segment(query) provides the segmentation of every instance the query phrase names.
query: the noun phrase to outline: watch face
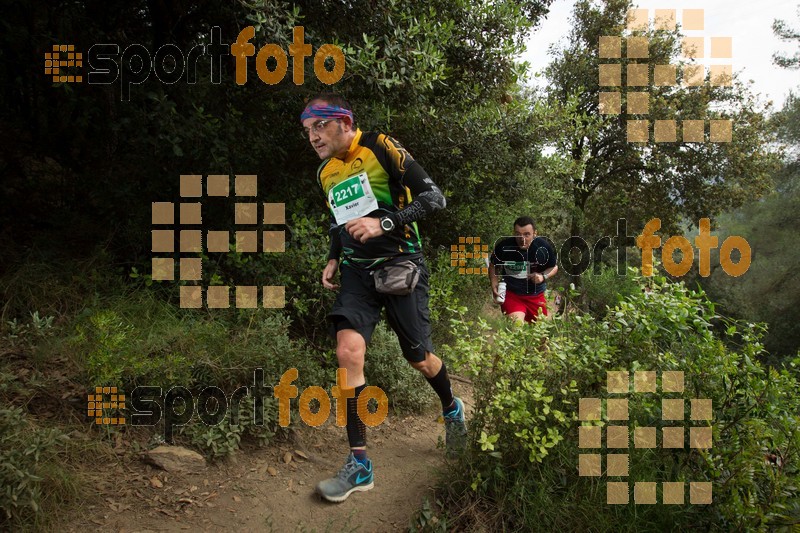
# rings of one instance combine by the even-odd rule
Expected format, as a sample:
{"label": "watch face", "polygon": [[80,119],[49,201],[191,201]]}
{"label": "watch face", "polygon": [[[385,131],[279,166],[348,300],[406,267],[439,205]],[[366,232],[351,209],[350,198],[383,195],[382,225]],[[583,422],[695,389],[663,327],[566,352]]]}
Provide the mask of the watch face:
{"label": "watch face", "polygon": [[386,231],[391,231],[393,228],[393,224],[391,220],[391,219],[386,218],[382,220],[381,221],[381,227]]}

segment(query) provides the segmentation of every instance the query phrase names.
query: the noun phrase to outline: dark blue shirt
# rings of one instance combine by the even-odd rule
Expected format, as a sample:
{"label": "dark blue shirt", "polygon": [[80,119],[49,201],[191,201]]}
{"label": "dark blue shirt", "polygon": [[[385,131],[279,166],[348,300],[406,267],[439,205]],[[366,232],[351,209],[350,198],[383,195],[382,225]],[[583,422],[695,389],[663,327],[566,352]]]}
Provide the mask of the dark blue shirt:
{"label": "dark blue shirt", "polygon": [[547,240],[541,237],[535,237],[527,250],[520,248],[514,236],[497,241],[491,257],[491,264],[499,267],[502,278],[507,284],[507,290],[516,294],[527,295],[536,295],[542,293],[546,288],[546,281],[538,284],[527,278],[528,274],[536,272],[541,273],[550,268],[556,266],[557,257],[553,248]]}

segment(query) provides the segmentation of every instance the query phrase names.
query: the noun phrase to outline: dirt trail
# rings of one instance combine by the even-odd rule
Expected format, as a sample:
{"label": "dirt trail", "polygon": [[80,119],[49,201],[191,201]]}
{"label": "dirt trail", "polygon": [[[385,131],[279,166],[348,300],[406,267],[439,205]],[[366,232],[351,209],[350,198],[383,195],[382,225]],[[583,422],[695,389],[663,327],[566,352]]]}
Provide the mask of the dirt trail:
{"label": "dirt trail", "polygon": [[[59,529],[65,531],[95,530],[129,532],[197,530],[204,531],[232,530],[237,531],[394,531],[407,529],[412,518],[436,481],[438,472],[446,466],[444,450],[437,447],[437,440],[444,437],[444,426],[435,421],[439,410],[432,408],[421,415],[400,417],[390,415],[384,423],[368,432],[369,454],[375,466],[375,488],[365,493],[355,493],[342,504],[328,504],[313,493],[317,481],[335,474],[342,465],[347,451],[345,431],[329,422],[319,429],[303,427],[294,434],[293,442],[278,443],[277,447],[240,452],[232,462],[212,464],[199,474],[169,474],[143,463],[136,454],[128,453],[108,465],[97,464],[102,476],[98,478],[96,497]],[[291,460],[286,464],[287,452],[291,453]]]}

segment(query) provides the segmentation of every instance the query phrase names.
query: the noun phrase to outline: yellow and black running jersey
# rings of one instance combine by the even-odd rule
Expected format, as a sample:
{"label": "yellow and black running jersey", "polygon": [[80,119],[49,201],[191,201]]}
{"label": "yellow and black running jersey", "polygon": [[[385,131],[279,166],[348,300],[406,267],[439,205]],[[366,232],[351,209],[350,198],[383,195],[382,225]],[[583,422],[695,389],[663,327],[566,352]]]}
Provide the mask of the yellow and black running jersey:
{"label": "yellow and black running jersey", "polygon": [[[387,135],[373,132],[362,132],[359,128],[344,159],[328,158],[320,165],[317,175],[321,187],[326,197],[326,203],[331,212],[331,239],[338,242],[332,242],[333,255],[337,256],[340,249],[343,255],[343,263],[370,268],[390,258],[420,253],[422,245],[416,221],[398,224],[393,232],[370,239],[365,244],[353,239],[346,230],[344,224],[350,217],[363,216],[378,218],[389,215],[395,220],[395,214],[409,206],[414,199],[413,194],[429,188],[433,183],[421,167],[399,143]],[[421,188],[414,185],[426,182]]]}

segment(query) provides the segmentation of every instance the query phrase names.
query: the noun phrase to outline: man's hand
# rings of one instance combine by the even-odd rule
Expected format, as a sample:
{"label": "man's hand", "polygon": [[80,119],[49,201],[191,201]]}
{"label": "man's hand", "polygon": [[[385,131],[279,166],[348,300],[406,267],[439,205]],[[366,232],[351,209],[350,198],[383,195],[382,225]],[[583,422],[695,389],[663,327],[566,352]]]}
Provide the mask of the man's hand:
{"label": "man's hand", "polygon": [[376,218],[362,217],[350,221],[345,224],[345,228],[352,237],[362,243],[364,243],[369,239],[383,235],[383,230],[380,226],[380,220]]}
{"label": "man's hand", "polygon": [[496,301],[499,296],[498,289],[498,285],[496,284],[492,284],[492,288],[491,286],[493,297],[493,301]]}
{"label": "man's hand", "polygon": [[333,279],[337,272],[338,268],[338,260],[334,259],[328,260],[328,262],[322,273],[322,283],[325,288],[331,290],[335,290],[339,288],[339,285],[332,283]]}
{"label": "man's hand", "polygon": [[544,277],[542,273],[534,272],[530,274],[529,273],[528,278],[530,280],[537,284],[541,284],[545,281]]}

